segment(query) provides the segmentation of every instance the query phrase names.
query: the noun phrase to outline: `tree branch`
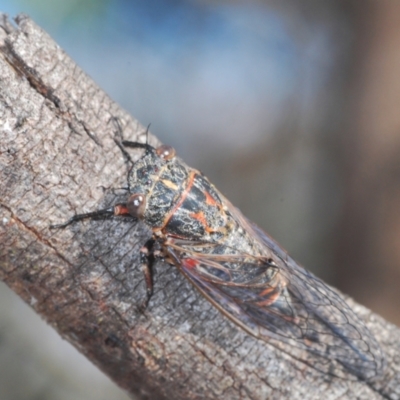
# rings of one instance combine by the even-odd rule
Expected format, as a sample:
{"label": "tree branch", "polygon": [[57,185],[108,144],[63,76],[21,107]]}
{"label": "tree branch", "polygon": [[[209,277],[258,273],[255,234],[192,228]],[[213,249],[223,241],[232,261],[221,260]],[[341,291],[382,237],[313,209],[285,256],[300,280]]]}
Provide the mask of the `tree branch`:
{"label": "tree branch", "polygon": [[[3,16],[0,28],[0,124],[2,132],[0,148],[0,277],[66,339],[74,345],[120,386],[143,399],[276,399],[400,398],[400,331],[349,299],[349,304],[376,336],[387,355],[388,367],[384,375],[372,383],[329,377],[288,356],[276,347],[251,337],[230,322],[194,290],[175,268],[162,263],[155,265],[155,293],[147,310],[142,314],[137,307],[145,296],[145,287],[139,265],[138,250],[151,233],[143,226],[127,220],[87,221],[60,231],[49,230],[49,224],[62,222],[76,212],[90,211],[113,204],[120,196],[110,189],[126,186],[126,167],[120,151],[114,142],[115,126],[111,121],[112,116],[118,118],[123,127],[125,138],[136,141],[146,130],[103,93],[43,31],[25,16],[18,16],[15,27]],[[150,142],[155,145],[158,141],[150,135]]]}

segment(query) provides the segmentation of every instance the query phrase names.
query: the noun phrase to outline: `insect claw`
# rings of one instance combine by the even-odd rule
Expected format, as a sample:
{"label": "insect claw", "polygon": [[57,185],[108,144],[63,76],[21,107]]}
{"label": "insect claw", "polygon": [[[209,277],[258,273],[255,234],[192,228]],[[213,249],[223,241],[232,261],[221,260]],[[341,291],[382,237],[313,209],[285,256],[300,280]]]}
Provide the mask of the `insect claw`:
{"label": "insect claw", "polygon": [[148,291],[145,299],[139,304],[138,309],[139,313],[144,314],[148,307],[149,301],[151,297],[151,293],[150,295]]}
{"label": "insect claw", "polygon": [[67,222],[62,224],[55,224],[49,225],[49,229],[57,229],[64,228],[70,224],[70,221]]}
{"label": "insect claw", "polygon": [[140,314],[144,315],[146,310],[147,306],[145,303],[141,303],[137,308],[139,314]]}
{"label": "insect claw", "polygon": [[64,223],[59,224],[55,224],[49,225],[49,229],[62,229],[66,227],[76,221],[76,220],[78,220],[73,217],[72,216],[69,220]]}

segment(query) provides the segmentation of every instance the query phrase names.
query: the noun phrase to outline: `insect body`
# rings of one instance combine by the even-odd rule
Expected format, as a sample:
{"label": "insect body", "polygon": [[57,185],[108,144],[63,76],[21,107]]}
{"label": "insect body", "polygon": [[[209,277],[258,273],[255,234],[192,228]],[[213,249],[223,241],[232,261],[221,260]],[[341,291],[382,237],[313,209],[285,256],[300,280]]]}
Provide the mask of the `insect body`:
{"label": "insect body", "polygon": [[[176,156],[173,148],[166,146],[155,148],[147,144],[123,141],[123,146],[145,148],[145,154],[132,165],[128,177],[129,198],[126,203],[92,213],[77,215],[65,223],[54,227],[64,227],[77,220],[104,215],[126,215],[141,220],[151,228],[154,235],[142,250],[143,263],[146,267],[149,253],[154,243],[158,243],[164,258],[179,269],[182,273],[201,293],[229,318],[253,336],[263,340],[273,339],[277,342],[291,345],[286,347],[306,351],[316,357],[314,367],[325,372],[331,372],[333,363],[363,380],[370,380],[381,372],[384,362],[379,346],[374,338],[341,297],[312,274],[301,267],[272,239],[259,228],[247,220],[209,181],[204,175],[188,166]],[[148,290],[148,298],[152,293],[152,281],[149,268],[144,269]]]}

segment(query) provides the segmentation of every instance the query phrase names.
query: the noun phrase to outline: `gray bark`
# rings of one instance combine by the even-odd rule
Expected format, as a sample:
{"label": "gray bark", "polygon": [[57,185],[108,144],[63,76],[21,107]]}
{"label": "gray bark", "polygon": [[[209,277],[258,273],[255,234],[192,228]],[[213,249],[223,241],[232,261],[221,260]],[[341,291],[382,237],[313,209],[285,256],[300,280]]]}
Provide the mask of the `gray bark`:
{"label": "gray bark", "polygon": [[[1,23],[0,80],[0,277],[67,340],[75,346],[121,387],[143,399],[322,399],[361,399],[400,398],[400,330],[348,299],[349,304],[375,335],[387,357],[387,370],[377,381],[367,383],[354,380],[329,377],[287,355],[274,346],[251,337],[229,321],[195,290],[174,267],[161,263],[155,265],[155,293],[147,310],[142,314],[137,307],[145,296],[145,287],[139,266],[138,250],[151,233],[142,225],[128,220],[87,221],[58,231],[49,230],[49,224],[62,222],[75,213],[90,211],[113,204],[121,196],[111,189],[126,186],[126,167],[120,151],[114,143],[115,126],[109,119],[116,116],[120,121],[126,138],[143,140],[145,129],[102,92],[47,35],[27,17],[19,16],[14,27],[4,16]],[[150,135],[150,142],[156,145],[157,139]]]}

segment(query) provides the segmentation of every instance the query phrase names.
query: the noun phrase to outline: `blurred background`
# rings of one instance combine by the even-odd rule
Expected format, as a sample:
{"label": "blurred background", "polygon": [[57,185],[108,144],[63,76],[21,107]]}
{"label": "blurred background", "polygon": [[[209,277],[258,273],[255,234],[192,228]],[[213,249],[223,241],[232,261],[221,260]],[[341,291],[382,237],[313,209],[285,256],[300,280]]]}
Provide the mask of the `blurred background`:
{"label": "blurred background", "polygon": [[[144,125],[151,123],[151,131],[164,142],[174,146],[185,161],[204,172],[235,205],[282,244],[296,260],[328,282],[395,324],[400,325],[400,81],[400,2],[363,0],[241,0],[154,0],[0,0],[0,10],[14,16],[20,12],[27,13],[112,97]],[[0,399],[128,399],[123,393],[47,326],[2,283],[0,289]]]}

